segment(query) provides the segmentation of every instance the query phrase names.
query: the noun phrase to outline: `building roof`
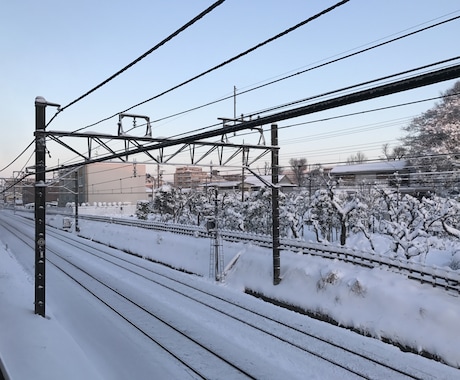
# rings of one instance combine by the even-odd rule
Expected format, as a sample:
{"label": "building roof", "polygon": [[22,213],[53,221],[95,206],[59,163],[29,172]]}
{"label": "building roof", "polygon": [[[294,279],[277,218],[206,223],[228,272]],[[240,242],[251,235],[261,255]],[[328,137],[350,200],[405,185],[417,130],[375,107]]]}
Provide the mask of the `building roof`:
{"label": "building roof", "polygon": [[[203,187],[231,188],[240,188],[242,183],[244,182],[245,186],[249,187],[248,186],[256,188],[262,188],[267,186],[261,179],[255,176],[246,176],[244,181],[215,181],[210,183],[202,184]],[[286,187],[295,186],[285,175],[279,175],[279,185]],[[268,183],[272,184],[271,183],[272,179],[270,174],[266,176],[259,176],[263,179]]]}
{"label": "building roof", "polygon": [[[257,187],[264,187],[266,186],[264,182],[259,178],[255,176],[247,176],[244,181],[244,183],[247,183],[253,185]],[[292,185],[292,181],[285,175],[279,175],[278,178],[278,183],[282,185]],[[268,183],[272,183],[272,179],[271,175],[262,175],[264,176],[259,176]]]}
{"label": "building roof", "polygon": [[359,173],[391,173],[402,170],[408,167],[408,160],[395,160],[393,161],[386,161],[360,164],[346,165],[337,166],[332,169],[330,173],[333,175],[356,174]]}

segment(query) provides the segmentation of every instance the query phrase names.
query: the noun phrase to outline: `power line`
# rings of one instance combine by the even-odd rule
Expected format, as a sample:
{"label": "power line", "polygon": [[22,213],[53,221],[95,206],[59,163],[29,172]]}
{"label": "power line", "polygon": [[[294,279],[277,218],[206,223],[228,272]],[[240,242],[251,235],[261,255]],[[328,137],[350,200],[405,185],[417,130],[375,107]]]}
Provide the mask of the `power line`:
{"label": "power line", "polygon": [[[284,129],[296,127],[314,123],[328,121],[341,118],[352,116],[360,115],[373,112],[385,110],[412,105],[429,101],[436,100],[442,98],[442,96],[437,96],[439,97],[435,97],[409,102],[401,103],[389,106],[375,108],[368,110],[361,111],[350,113],[324,118],[314,120],[305,122],[297,123],[280,127],[278,129]],[[409,118],[405,118],[406,120]]]}
{"label": "power line", "polygon": [[262,42],[211,68],[189,79],[154,96],[136,104],[122,111],[100,120],[94,123],[73,131],[78,132],[84,129],[86,129],[99,124],[116,116],[120,113],[124,113],[149,102],[177,89],[198,79],[216,70],[221,68],[234,61],[264,46],[265,45],[278,39],[308,23],[326,14],[350,1],[351,0],[342,0],[334,5],[312,16],[290,28]]}
{"label": "power line", "polygon": [[[260,116],[260,114],[298,104],[313,100],[319,99],[323,97],[329,97],[335,94],[346,91],[349,92],[353,89],[358,87],[365,86],[369,89],[370,84],[386,80],[399,76],[430,68],[442,64],[458,60],[460,56],[451,58],[426,65],[394,74],[382,77],[372,80],[345,87],[335,90],[305,98],[269,108],[246,115],[248,117],[253,120],[255,116]],[[221,125],[221,123],[217,123],[209,126],[199,128],[172,136],[169,138],[175,138],[183,136],[186,136],[191,133],[195,133],[201,131]],[[382,107],[375,110],[382,110],[389,108],[392,108],[404,105],[408,105],[430,100],[430,99],[420,101],[404,103],[400,105],[395,105],[387,107]],[[371,111],[361,111],[350,115],[359,114],[369,112],[373,112],[374,110],[369,110]],[[334,116],[329,119],[335,118]],[[437,99],[438,97],[431,99]],[[304,123],[308,125],[308,122]]]}
{"label": "power line", "polygon": [[[348,92],[352,89],[363,86],[369,87],[370,84],[386,80],[399,76],[410,73],[414,73],[420,70],[430,68],[440,64],[453,61],[458,60],[460,56],[426,65],[394,74],[382,77],[350,86],[331,91],[306,98],[281,105],[275,106],[250,114],[250,120],[256,121],[255,115],[260,117],[260,114],[279,109],[284,108],[290,105],[294,105],[306,102],[312,100],[316,100],[326,96],[329,97],[335,94],[346,91]],[[222,125],[220,123],[209,126],[199,128],[172,136],[169,138],[177,138],[183,136],[187,136],[191,133],[195,133],[203,130]],[[362,111],[355,113],[357,114],[369,112],[373,112],[373,110],[369,111]],[[383,107],[375,110],[382,110],[387,108],[387,107]],[[397,107],[398,105],[388,107],[389,108]],[[328,102],[327,98],[322,102]],[[291,112],[288,110],[281,113],[287,112]],[[407,105],[412,104],[410,101]],[[346,97],[346,94],[341,97]],[[366,91],[365,89],[361,91]]]}
{"label": "power line", "polygon": [[[264,87],[293,77],[325,66],[351,57],[388,44],[433,28],[460,18],[460,16],[455,16],[450,18],[414,31],[405,34],[395,38],[383,42],[344,56],[340,57],[295,73],[246,90],[239,93],[238,96]],[[161,121],[209,106],[231,98],[235,95],[230,95],[186,110],[152,121],[152,123]],[[91,127],[109,119],[117,115],[117,113],[100,121],[77,130],[78,131]],[[200,128],[195,130],[196,131],[204,130],[205,129],[214,127],[218,124],[214,124],[207,127]],[[145,124],[141,124],[136,127],[140,127]],[[162,95],[162,94],[155,96],[158,97]],[[154,99],[152,97],[149,101]],[[176,137],[181,135],[177,135]]]}
{"label": "power line", "polygon": [[[276,83],[286,80],[305,73],[346,59],[397,41],[433,28],[460,18],[460,16],[456,16],[451,18],[428,26],[417,30],[383,42],[346,55],[314,66],[280,78],[268,82],[248,89],[239,93],[238,96],[251,92]],[[229,95],[196,107],[181,111],[174,114],[157,119],[152,121],[152,123],[158,122],[206,107],[232,98],[235,95]]]}
{"label": "power line", "polygon": [[[382,97],[393,94],[426,86],[460,77],[460,65],[458,64],[449,67],[399,80],[349,94],[307,105],[281,112],[276,113],[253,120],[245,121],[238,124],[226,126],[224,131],[220,128],[205,132],[199,133],[176,139],[168,139],[136,147],[128,151],[121,153],[87,160],[86,164],[104,161],[130,155],[146,152],[153,149],[163,149],[172,146],[182,144],[187,144],[199,140],[203,140],[222,135],[222,132],[229,134],[247,129],[257,128],[262,125],[276,123],[280,121],[294,118],[339,107]],[[73,165],[68,165],[67,168],[77,166],[82,164],[75,164]]]}
{"label": "power line", "polygon": [[360,87],[369,88],[371,84],[378,82],[386,81],[387,84],[389,79],[404,75],[406,76],[402,78],[410,78],[409,74],[415,75],[415,71],[425,70],[425,72],[429,72],[427,69],[431,68],[432,71],[435,65],[436,66],[454,61],[460,59],[460,56],[456,56],[451,58],[440,61],[422,66],[412,69],[403,71],[395,74],[385,76],[375,79],[348,86],[335,90],[312,96],[287,103],[260,110],[245,116],[252,117],[257,116],[261,114],[299,104],[325,97],[329,97],[338,93],[343,92],[346,94],[350,92],[353,89]]}
{"label": "power line", "polygon": [[35,140],[33,140],[17,157],[6,166],[4,168],[0,169],[0,172],[4,171],[17,161],[27,150],[31,145],[35,143]]}
{"label": "power line", "polygon": [[[370,109],[370,110],[359,111],[351,113],[313,120],[279,127],[279,129],[286,129],[315,123],[320,122],[328,121],[341,118],[353,116],[379,111],[391,109],[399,107],[407,106],[429,101],[437,100],[443,98],[447,96],[455,96],[459,94],[451,94],[449,95],[443,95],[435,97],[427,98],[410,102],[401,103],[389,106]],[[219,126],[222,123],[216,123],[208,126],[195,129],[193,131],[197,132]],[[259,132],[248,131],[248,132],[241,133],[238,135],[239,137],[249,135],[253,135]],[[174,135],[170,138],[176,138],[190,133],[190,131],[180,134]],[[121,148],[117,151],[121,151],[125,148]],[[70,160],[64,163],[66,164],[71,162]],[[139,125],[138,127],[143,125]]]}
{"label": "power line", "polygon": [[48,123],[47,126],[51,123],[58,114],[74,104],[78,102],[100,88],[105,85],[130,68],[136,64],[156,50],[168,42],[188,28],[198,21],[206,15],[222,4],[226,0],[218,0],[213,4],[194,18],[181,27],[143,54],[127,65],[105,80],[87,92],[60,109],[55,114]]}

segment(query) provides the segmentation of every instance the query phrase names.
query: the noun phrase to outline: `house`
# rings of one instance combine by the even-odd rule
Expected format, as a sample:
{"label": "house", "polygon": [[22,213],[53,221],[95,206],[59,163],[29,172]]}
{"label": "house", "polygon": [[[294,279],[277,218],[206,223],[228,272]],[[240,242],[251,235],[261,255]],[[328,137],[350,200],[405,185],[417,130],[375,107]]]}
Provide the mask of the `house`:
{"label": "house", "polygon": [[[215,181],[204,184],[203,187],[213,188],[217,188],[219,192],[237,191],[241,191],[243,188],[245,192],[254,191],[269,187],[272,182],[271,175],[256,177],[258,176],[246,176],[244,181],[240,180],[236,181]],[[286,192],[290,191],[298,186],[293,184],[290,179],[286,176],[280,174],[278,184],[281,191]]]}
{"label": "house", "polygon": [[370,185],[375,185],[385,187],[389,186],[393,187],[397,186],[406,187],[410,185],[410,171],[409,161],[405,160],[395,160],[393,161],[387,161],[335,166],[330,172],[330,176],[337,180],[338,186],[343,188]]}
{"label": "house", "polygon": [[[267,183],[270,184],[272,183],[272,179],[271,175],[265,175],[260,177],[252,176],[246,176],[244,181],[240,181],[240,189],[244,185],[245,189],[249,188],[251,190],[259,190],[264,187],[267,187]],[[284,175],[278,175],[278,185],[281,191],[287,192],[297,187],[291,180],[288,176]]]}

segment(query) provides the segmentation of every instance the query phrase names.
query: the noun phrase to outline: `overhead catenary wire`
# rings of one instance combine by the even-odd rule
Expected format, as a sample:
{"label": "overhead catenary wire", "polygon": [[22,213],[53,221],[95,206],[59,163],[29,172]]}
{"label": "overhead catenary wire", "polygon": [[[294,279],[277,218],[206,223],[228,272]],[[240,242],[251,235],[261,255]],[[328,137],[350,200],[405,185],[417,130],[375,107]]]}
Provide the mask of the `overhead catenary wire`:
{"label": "overhead catenary wire", "polygon": [[[411,35],[440,25],[445,23],[450,22],[456,19],[460,16],[456,16],[446,20],[442,21],[438,23],[431,25],[428,26],[419,30],[409,33],[403,36],[401,36],[389,41],[385,41],[381,44],[376,45],[363,50],[361,51],[368,50],[374,48],[383,44],[386,44],[395,40],[403,38],[409,35]],[[291,75],[285,78],[291,77],[299,74],[306,71],[312,70],[314,68],[309,68],[306,70],[304,70]],[[17,157],[14,161],[1,170],[2,171],[6,169],[12,165],[19,157]],[[262,85],[263,86],[273,83],[280,80],[279,78],[278,80]],[[339,60],[343,59],[348,56],[344,56],[346,57],[339,57]],[[255,89],[250,89],[246,91],[252,91],[257,88],[253,88]],[[334,61],[331,61],[324,64],[328,64]],[[353,54],[357,54],[360,52],[355,52],[357,53],[353,53]],[[241,95],[245,92],[240,92]],[[118,72],[121,73],[123,69]],[[66,107],[70,106],[70,104],[66,106]],[[146,54],[149,52],[145,53]],[[143,56],[139,57],[140,58]]]}
{"label": "overhead catenary wire", "polygon": [[[316,123],[334,120],[342,118],[354,116],[385,110],[412,105],[424,102],[436,100],[440,99],[444,97],[443,95],[435,97],[427,98],[410,102],[400,103],[388,106],[375,108],[349,113],[334,116],[311,120],[303,122],[285,125],[277,127],[279,130],[286,129],[294,128],[299,126],[303,126]],[[259,132],[250,131],[238,134],[239,137],[247,135],[253,135]],[[320,133],[321,136],[332,134],[340,134],[340,131],[333,131],[335,132]],[[347,129],[347,134],[360,133],[353,131],[353,127],[351,132],[350,129]],[[303,139],[309,139],[318,135],[308,136]],[[403,118],[408,121],[415,116]],[[299,140],[297,138],[292,140],[297,143]],[[288,140],[284,140],[285,143]]]}
{"label": "overhead catenary wire", "polygon": [[145,104],[153,100],[165,95],[210,73],[225,66],[262,47],[290,33],[304,25],[309,23],[339,7],[350,1],[351,0],[343,0],[330,7],[312,16],[276,35],[252,47],[213,67],[207,70],[160,93],[123,110],[89,125],[76,130],[73,132],[78,132],[88,128],[92,127],[110,119],[122,113],[128,112],[135,108]]}
{"label": "overhead catenary wire", "polygon": [[[388,40],[340,57],[321,63],[300,71],[296,72],[254,87],[241,91],[237,95],[239,96],[274,84],[294,77],[308,72],[352,57],[369,51],[400,40],[442,25],[460,18],[460,16],[455,16],[450,18],[422,28]],[[152,121],[154,123],[166,120],[170,118],[179,116],[208,106],[213,105],[226,100],[232,99],[235,95],[229,95],[204,104],[187,109]]]}
{"label": "overhead catenary wire", "polygon": [[130,68],[145,58],[153,52],[168,42],[188,28],[194,24],[206,15],[222,4],[226,0],[218,0],[202,12],[167,37],[146,52],[124,67],[94,87],[65,106],[58,109],[56,113],[50,120],[47,124],[47,126],[51,123],[58,114],[86,97],[97,90],[105,85]]}
{"label": "overhead catenary wire", "polygon": [[4,168],[0,169],[0,173],[1,172],[7,169],[17,161],[35,142],[35,140],[32,140],[26,148],[14,159],[6,166]]}
{"label": "overhead catenary wire", "polygon": [[436,66],[449,63],[454,64],[452,62],[460,59],[459,55],[454,57],[439,61],[412,69],[406,70],[393,74],[381,77],[371,80],[333,90],[316,95],[294,101],[260,110],[245,116],[252,118],[261,114],[300,104],[303,103],[322,98],[326,98],[339,93],[350,93],[350,91],[359,87],[370,88],[370,85],[377,83],[377,82],[390,83],[389,80],[402,75],[404,79],[417,75],[419,75],[414,73],[422,70],[426,73],[432,72]]}
{"label": "overhead catenary wire", "polygon": [[[385,110],[400,107],[411,105],[423,102],[436,100],[444,97],[447,95],[442,95],[440,96],[402,103],[384,107],[375,108],[368,110],[361,111],[319,119],[279,127],[279,129],[285,129],[303,125],[312,124],[318,122],[331,120],[345,117],[354,116],[367,113]],[[221,125],[221,123],[216,123],[211,125],[192,130],[195,132],[212,128]],[[240,133],[239,136],[251,135],[258,132],[249,131],[244,133]],[[170,137],[175,138],[180,137],[186,135],[191,132],[179,134]],[[454,96],[459,94],[451,94],[448,96]],[[120,148],[119,152],[123,151],[123,148]],[[400,73],[393,75],[395,76],[400,75]],[[333,92],[340,92],[340,89]],[[378,81],[379,79],[374,80]]]}
{"label": "overhead catenary wire", "polygon": [[[455,16],[445,20],[441,21],[411,32],[383,42],[335,59],[298,72],[290,75],[247,90],[239,93],[240,95],[257,89],[292,77],[327,65],[350,57],[376,48],[407,37],[433,28],[460,18],[460,16]],[[231,96],[222,98],[204,105],[195,107],[191,109],[180,112],[173,115],[164,117],[152,122],[157,122],[175,116],[216,103],[233,97],[233,95]],[[106,120],[110,119],[113,116],[77,130],[78,131],[82,130]],[[197,131],[212,128],[219,124],[213,124],[206,127],[204,127],[194,130]],[[182,134],[177,135],[172,137],[182,136]],[[143,124],[138,126],[142,126]]]}
{"label": "overhead catenary wire", "polygon": [[[455,57],[451,58],[405,71],[371,80],[324,93],[305,98],[280,105],[275,106],[251,113],[245,116],[253,118],[261,114],[298,104],[313,100],[317,100],[323,97],[328,97],[343,92],[347,92],[358,87],[368,86],[367,88],[372,84],[378,82],[387,81],[392,78],[412,73],[442,64],[451,62],[460,59],[460,55]],[[221,122],[204,127],[202,127],[178,134],[170,136],[170,138],[176,138],[189,135],[190,133],[194,133],[215,127],[221,125]],[[400,106],[414,104],[418,102],[427,101],[431,99],[405,103]],[[382,110],[399,106],[401,105],[394,105],[387,107],[382,107],[376,110]],[[353,114],[357,114],[369,112],[373,112],[373,110],[369,111],[361,111]],[[433,100],[441,97],[434,97]]]}
{"label": "overhead catenary wire", "polygon": [[[387,81],[383,83],[388,83],[389,79],[412,73],[414,76],[416,71],[424,70],[429,68],[433,68],[438,65],[454,61],[460,59],[460,55],[455,57],[451,58],[426,65],[409,70],[407,70],[394,74],[363,82],[331,91],[283,104],[264,109],[264,110],[254,112],[246,116],[253,119],[261,114],[299,104],[314,100],[319,100],[325,96],[326,100],[332,96],[342,92],[349,93],[353,89],[360,87],[367,86],[364,88],[370,88],[370,85],[378,82]],[[221,125],[221,123],[195,129],[168,137],[171,138],[176,138],[186,136],[192,133],[198,132]]]}
{"label": "overhead catenary wire", "polygon": [[[383,109],[401,106],[401,105],[395,105],[393,106],[378,108],[370,110],[360,111],[356,113],[341,115],[333,117],[335,118],[344,117],[356,114],[358,114],[377,111]],[[417,103],[424,101],[433,100],[441,98],[445,96],[446,95],[440,95],[442,96],[427,99],[419,100],[412,102],[404,103],[403,105],[405,105]],[[291,126],[287,125],[289,126],[279,127],[282,128],[289,128],[298,125],[302,125],[316,122],[323,121],[323,119],[318,119],[320,120],[315,120],[304,123],[294,124]],[[325,155],[330,155],[334,153],[330,152],[326,152],[322,151],[323,155],[326,153],[329,153]],[[381,141],[373,145],[378,144],[379,144],[380,147],[383,142]],[[351,151],[350,147],[344,147],[348,149],[347,150],[349,153]],[[459,94],[451,94],[451,96],[455,96]],[[288,155],[293,157],[293,154]],[[341,152],[345,154],[345,151]],[[250,133],[252,132],[247,132]],[[330,136],[333,137],[335,136]],[[323,137],[326,138],[328,137]],[[394,141],[389,141],[392,142]],[[342,149],[344,148],[343,146]]]}
{"label": "overhead catenary wire", "polygon": [[[240,131],[246,129],[254,128],[264,124],[269,124],[306,115],[373,99],[417,88],[422,87],[460,77],[460,65],[458,64],[449,67],[440,69],[408,78],[402,79],[368,89],[362,90],[349,94],[307,105],[265,116],[259,119],[245,121],[239,124],[227,126],[224,133],[231,133]],[[128,152],[119,153],[97,158],[89,159],[86,163],[93,163],[105,161],[109,159],[116,159],[125,156],[146,152],[153,149],[163,149],[174,145],[183,144],[187,144],[194,141],[206,139],[222,135],[222,128],[200,133],[176,139],[166,139],[153,144],[141,145],[136,147]],[[73,165],[67,165],[68,168],[82,164],[75,164]]]}

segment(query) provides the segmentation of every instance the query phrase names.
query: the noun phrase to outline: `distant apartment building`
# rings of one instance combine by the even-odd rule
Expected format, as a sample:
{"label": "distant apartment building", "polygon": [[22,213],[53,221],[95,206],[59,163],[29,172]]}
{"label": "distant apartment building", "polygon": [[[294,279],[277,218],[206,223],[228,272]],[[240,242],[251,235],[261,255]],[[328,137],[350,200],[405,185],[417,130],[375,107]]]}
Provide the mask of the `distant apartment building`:
{"label": "distant apartment building", "polygon": [[68,202],[75,202],[76,198],[75,193],[78,185],[78,199],[79,203],[88,203],[92,205],[95,203],[110,203],[129,202],[135,204],[140,200],[144,200],[148,198],[146,191],[146,169],[144,164],[117,162],[103,162],[86,165],[78,169],[78,181],[75,173],[64,176],[61,180],[62,188],[60,198],[60,205],[64,205]]}
{"label": "distant apartment building", "polygon": [[174,175],[174,186],[178,188],[196,188],[201,186],[205,183],[208,178],[208,173],[204,172],[201,167],[186,166],[188,167],[180,167],[176,168]]}

